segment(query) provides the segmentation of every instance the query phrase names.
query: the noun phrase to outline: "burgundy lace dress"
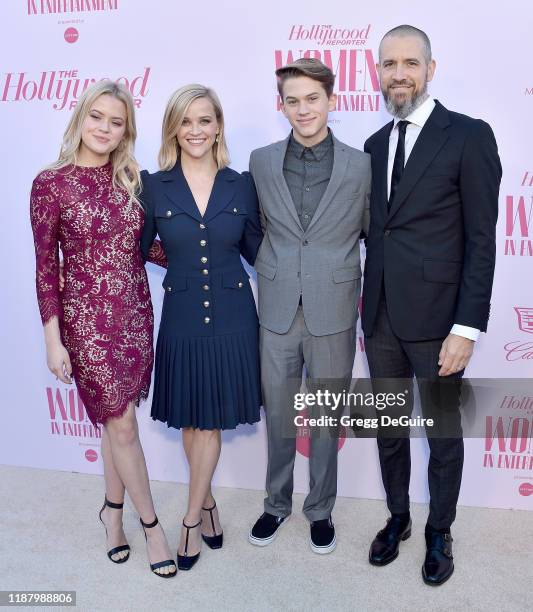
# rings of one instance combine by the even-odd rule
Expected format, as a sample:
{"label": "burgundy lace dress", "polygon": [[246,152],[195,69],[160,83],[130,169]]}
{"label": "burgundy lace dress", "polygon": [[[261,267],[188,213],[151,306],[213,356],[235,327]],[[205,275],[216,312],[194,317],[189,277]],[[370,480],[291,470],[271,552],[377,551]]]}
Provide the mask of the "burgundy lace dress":
{"label": "burgundy lace dress", "polygon": [[[125,190],[114,188],[112,184],[112,167],[110,163],[102,167],[91,168],[75,166],[41,172],[33,182],[31,197],[31,216],[36,256],[36,282],[38,302],[43,325],[54,316],[58,317],[62,341],[69,353],[78,390],[92,424],[104,423],[108,418],[122,416],[131,401],[137,404],[148,396],[153,362],[153,314],[147,278],[139,245],[139,240],[144,221],[144,212],[140,205],[130,200]],[[58,289],[59,245],[64,259],[65,288],[61,294]],[[164,265],[164,253],[157,247],[152,249],[152,261]]]}

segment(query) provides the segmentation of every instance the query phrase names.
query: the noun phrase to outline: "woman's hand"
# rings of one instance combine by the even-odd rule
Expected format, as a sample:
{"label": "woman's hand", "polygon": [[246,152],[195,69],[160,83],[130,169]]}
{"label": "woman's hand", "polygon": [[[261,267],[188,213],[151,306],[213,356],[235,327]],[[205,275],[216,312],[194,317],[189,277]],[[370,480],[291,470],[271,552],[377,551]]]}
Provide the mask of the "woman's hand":
{"label": "woman's hand", "polygon": [[48,367],[53,374],[64,383],[68,384],[72,384],[72,368],[68,352],[62,343],[60,342],[51,345],[47,345],[47,363]]}
{"label": "woman's hand", "polygon": [[48,367],[53,374],[64,383],[68,384],[72,384],[72,366],[68,352],[62,342],[59,327],[58,317],[52,317],[44,327],[47,358],[47,363]]}

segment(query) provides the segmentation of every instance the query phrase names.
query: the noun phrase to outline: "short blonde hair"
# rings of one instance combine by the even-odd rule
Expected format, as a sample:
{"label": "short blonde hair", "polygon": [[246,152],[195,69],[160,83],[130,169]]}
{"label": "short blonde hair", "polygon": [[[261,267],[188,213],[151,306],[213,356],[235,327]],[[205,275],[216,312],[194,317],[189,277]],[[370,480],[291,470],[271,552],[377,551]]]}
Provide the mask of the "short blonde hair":
{"label": "short blonde hair", "polygon": [[120,83],[105,79],[88,87],[82,95],[75,107],[63,137],[58,159],[47,168],[52,169],[59,169],[71,164],[76,165],[78,153],[82,140],[82,132],[83,124],[97,98],[103,95],[109,95],[123,102],[126,109],[126,127],[123,139],[117,148],[111,152],[110,159],[113,169],[113,186],[126,189],[131,199],[136,201],[141,188],[140,169],[134,155],[134,147],[137,134],[133,99],[128,89]]}
{"label": "short blonde hair", "polygon": [[159,167],[163,170],[170,170],[176,163],[180,155],[180,148],[177,138],[177,133],[192,102],[201,98],[206,98],[212,103],[219,128],[219,133],[212,149],[214,158],[217,164],[218,170],[228,166],[230,162],[228,149],[225,140],[223,111],[219,98],[213,90],[200,84],[190,84],[182,87],[173,93],[168,102],[165,110],[162,127],[162,141],[158,157]]}

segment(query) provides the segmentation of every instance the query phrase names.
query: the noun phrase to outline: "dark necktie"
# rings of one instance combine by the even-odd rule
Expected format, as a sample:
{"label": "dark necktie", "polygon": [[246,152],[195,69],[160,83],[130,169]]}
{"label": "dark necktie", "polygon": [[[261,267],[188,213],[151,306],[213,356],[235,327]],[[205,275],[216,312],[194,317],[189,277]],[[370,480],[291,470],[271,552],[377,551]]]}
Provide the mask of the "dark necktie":
{"label": "dark necktie", "polygon": [[393,164],[391,179],[391,183],[390,194],[388,202],[388,208],[389,210],[404,170],[405,160],[405,142],[406,128],[410,122],[403,120],[398,122],[398,133],[399,131],[398,141]]}

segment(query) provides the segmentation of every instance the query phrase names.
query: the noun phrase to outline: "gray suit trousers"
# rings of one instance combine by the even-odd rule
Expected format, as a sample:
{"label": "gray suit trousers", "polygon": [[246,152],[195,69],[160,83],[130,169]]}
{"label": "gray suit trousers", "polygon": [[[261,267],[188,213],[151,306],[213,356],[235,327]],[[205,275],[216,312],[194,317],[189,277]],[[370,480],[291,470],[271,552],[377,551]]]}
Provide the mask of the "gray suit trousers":
{"label": "gray suit trousers", "polygon": [[[329,335],[313,336],[306,327],[302,306],[299,306],[295,317],[287,333],[279,334],[262,327],[260,329],[261,377],[268,436],[268,464],[266,480],[266,497],[264,503],[265,512],[282,517],[288,516],[292,510],[293,472],[296,449],[295,428],[288,427],[298,413],[294,408],[294,393],[299,393],[304,363],[306,368],[309,391],[313,389],[311,382],[317,379],[341,379],[350,382],[355,354],[355,328]],[[304,503],[303,512],[310,521],[326,519],[331,513],[335,502],[337,490],[337,463],[338,437],[321,433],[310,437],[309,468],[310,472],[309,491]]]}

